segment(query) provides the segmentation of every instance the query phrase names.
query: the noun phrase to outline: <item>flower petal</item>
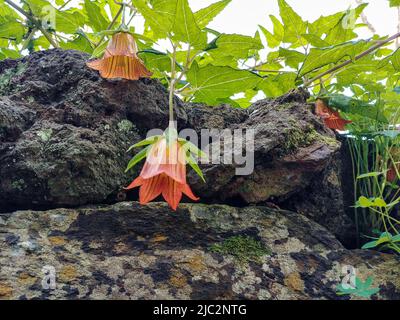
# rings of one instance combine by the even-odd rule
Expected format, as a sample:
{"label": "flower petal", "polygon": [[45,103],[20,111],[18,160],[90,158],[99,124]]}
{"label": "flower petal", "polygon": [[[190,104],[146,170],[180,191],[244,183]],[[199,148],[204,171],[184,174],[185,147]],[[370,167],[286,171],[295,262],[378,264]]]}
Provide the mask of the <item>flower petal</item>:
{"label": "flower petal", "polygon": [[165,158],[165,164],[161,164],[161,171],[176,181],[181,184],[186,184],[186,162],[185,149],[177,142],[171,145],[168,149],[168,153]]}
{"label": "flower petal", "polygon": [[127,78],[132,80],[136,80],[140,78],[146,78],[151,77],[153,73],[148,70],[143,63],[139,58],[134,58],[130,60],[129,59],[128,69],[127,67],[128,74]]}
{"label": "flower petal", "polygon": [[166,139],[159,139],[150,149],[146,161],[144,165],[140,174],[144,179],[148,179],[154,176],[161,174],[163,171],[161,165],[165,162],[166,146]]}
{"label": "flower petal", "polygon": [[166,201],[175,212],[181,200],[182,196],[182,192],[180,188],[180,184],[178,183],[173,179],[166,176],[166,183],[164,188],[163,189],[162,194],[164,198]]}
{"label": "flower petal", "polygon": [[163,182],[164,178],[162,175],[159,175],[146,180],[145,180],[139,191],[139,198],[140,204],[145,204],[151,201],[161,194],[163,186]]}
{"label": "flower petal", "polygon": [[182,192],[191,199],[195,201],[197,201],[201,198],[195,196],[192,191],[189,185],[187,184],[183,184],[181,190],[182,188]]}
{"label": "flower petal", "polygon": [[331,115],[331,111],[326,105],[324,101],[320,99],[317,99],[315,103],[315,111],[316,115],[317,115],[323,118],[327,118]]}
{"label": "flower petal", "polygon": [[127,187],[123,189],[129,190],[142,185],[144,183],[144,179],[140,176],[136,178],[128,187]]}
{"label": "flower petal", "polygon": [[112,56],[127,56],[136,57],[137,50],[137,46],[135,41],[132,35],[128,33],[124,32],[120,32],[115,34],[114,34],[109,43],[106,50],[104,57],[105,58]]}
{"label": "flower petal", "polygon": [[349,123],[351,123],[352,122],[341,118],[337,116],[331,116],[331,117],[324,119],[324,121],[325,125],[331,129],[343,131],[345,130],[345,125]]}

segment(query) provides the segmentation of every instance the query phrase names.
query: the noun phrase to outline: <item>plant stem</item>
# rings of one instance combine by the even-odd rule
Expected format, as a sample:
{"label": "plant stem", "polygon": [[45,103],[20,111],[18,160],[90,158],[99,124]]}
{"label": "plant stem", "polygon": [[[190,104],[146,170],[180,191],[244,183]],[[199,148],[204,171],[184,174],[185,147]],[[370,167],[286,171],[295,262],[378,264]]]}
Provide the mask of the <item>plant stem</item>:
{"label": "plant stem", "polygon": [[173,42],[172,45],[172,49],[173,47],[171,62],[171,77],[169,89],[169,121],[170,125],[173,123],[174,119],[174,97],[176,82],[176,46]]}
{"label": "plant stem", "polygon": [[264,69],[253,69],[255,68],[251,69],[258,72],[274,73],[290,73],[291,71],[280,70]]}
{"label": "plant stem", "polygon": [[[107,30],[110,30],[114,25],[121,14],[123,10],[124,6],[121,5],[120,9],[119,7],[119,10],[113,19],[107,27],[106,31]],[[105,37],[105,35],[103,34],[100,40],[95,44],[95,48],[97,48],[103,41]]]}
{"label": "plant stem", "polygon": [[12,2],[13,1],[8,0],[4,0],[4,2],[8,4],[16,10],[22,14],[26,17],[28,18],[32,18],[32,16],[21,8]]}
{"label": "plant stem", "polygon": [[67,6],[72,0],[67,0],[64,4],[59,7],[58,10],[61,10]]}
{"label": "plant stem", "polygon": [[121,22],[124,27],[125,27],[125,23],[126,7],[125,3],[123,3],[121,7],[122,11],[122,17]]}
{"label": "plant stem", "polygon": [[[352,139],[358,139],[355,137],[353,138],[347,137],[346,140],[348,146],[351,159],[352,168],[353,180],[353,191],[354,205],[357,201],[357,179],[355,166],[355,162],[354,153],[353,155],[354,150],[352,144],[355,143]],[[354,206],[354,217],[356,229],[356,233],[357,237],[356,239],[358,248],[360,245],[360,233],[359,229],[358,212],[356,206]]]}
{"label": "plant stem", "polygon": [[37,25],[38,28],[49,42],[54,48],[59,48],[59,46],[51,36],[50,33],[46,31],[40,23],[39,21]]}
{"label": "plant stem", "polygon": [[176,81],[176,83],[179,83],[182,79],[183,77],[189,69],[191,63],[193,59],[190,58],[190,55],[191,49],[189,44],[186,59],[186,61],[183,70],[182,70],[180,75]]}
{"label": "plant stem", "polygon": [[[373,25],[371,24],[366,15],[363,11],[361,14],[361,18],[363,22],[368,28],[371,32],[371,33],[375,34],[376,31]],[[356,0],[356,2],[359,6],[360,5],[364,3],[362,0]]]}
{"label": "plant stem", "polygon": [[[398,17],[398,22],[397,29],[399,33],[400,31],[400,5],[397,9],[398,13],[397,11]],[[400,48],[400,42],[398,37],[396,40],[396,48]]]}
{"label": "plant stem", "polygon": [[361,53],[352,59],[350,59],[324,72],[305,82],[304,82],[303,86],[306,87],[310,86],[314,81],[321,79],[325,76],[342,68],[364,57],[383,46],[384,45],[400,37],[400,32],[399,32],[385,40],[380,41],[365,51]]}

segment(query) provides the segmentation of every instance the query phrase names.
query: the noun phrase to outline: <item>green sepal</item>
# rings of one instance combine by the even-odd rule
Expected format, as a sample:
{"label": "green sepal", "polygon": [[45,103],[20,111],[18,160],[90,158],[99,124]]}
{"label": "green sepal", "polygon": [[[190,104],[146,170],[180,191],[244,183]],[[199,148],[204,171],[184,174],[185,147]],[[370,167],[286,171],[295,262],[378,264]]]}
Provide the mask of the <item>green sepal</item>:
{"label": "green sepal", "polygon": [[206,182],[203,174],[201,170],[196,162],[193,158],[190,152],[186,152],[186,161],[202,180],[204,183]]}
{"label": "green sepal", "polygon": [[130,148],[126,151],[128,152],[132,150],[134,148],[145,146],[152,144],[153,144],[159,140],[162,136],[160,135],[156,135],[147,138],[129,147]]}
{"label": "green sepal", "polygon": [[132,168],[138,163],[145,158],[146,158],[148,150],[149,150],[150,146],[147,146],[147,147],[143,149],[132,158],[128,164],[127,167],[125,171],[125,173],[129,171]]}
{"label": "green sepal", "polygon": [[208,159],[208,155],[203,151],[196,146],[194,144],[187,140],[182,138],[178,138],[178,140],[181,145],[181,146],[194,155],[199,158],[206,159]]}

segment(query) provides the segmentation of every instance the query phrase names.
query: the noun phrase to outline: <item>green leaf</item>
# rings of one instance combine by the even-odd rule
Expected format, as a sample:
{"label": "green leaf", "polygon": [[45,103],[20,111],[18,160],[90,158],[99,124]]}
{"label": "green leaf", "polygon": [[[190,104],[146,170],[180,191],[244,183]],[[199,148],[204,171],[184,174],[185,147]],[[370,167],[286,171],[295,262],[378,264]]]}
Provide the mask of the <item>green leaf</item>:
{"label": "green leaf", "polygon": [[383,237],[379,238],[376,242],[376,246],[378,246],[382,244],[384,244],[390,242],[390,238],[386,237]]}
{"label": "green leaf", "polygon": [[27,11],[31,11],[34,15],[36,17],[42,17],[48,14],[48,12],[49,11],[45,10],[47,6],[48,8],[52,7],[50,3],[50,2],[43,0],[24,0],[23,3],[24,3],[23,8]]}
{"label": "green leaf", "polygon": [[0,52],[4,55],[4,58],[7,58],[16,59],[21,57],[21,54],[17,51],[12,49],[4,48],[0,48]]}
{"label": "green leaf", "polygon": [[273,33],[275,38],[281,42],[283,41],[285,30],[283,24],[273,15],[269,15],[271,21],[273,25]]}
{"label": "green leaf", "polygon": [[279,57],[284,58],[285,60],[286,65],[295,69],[297,69],[300,63],[302,63],[305,59],[305,55],[302,53],[295,50],[290,50],[283,48],[279,48]]}
{"label": "green leaf", "polygon": [[237,58],[248,58],[250,50],[259,50],[263,48],[261,41],[257,38],[236,34],[222,34],[216,39],[215,44],[216,48],[208,51],[213,57],[226,56],[228,55]]}
{"label": "green leaf", "polygon": [[357,33],[355,33],[353,27],[356,27],[356,25],[352,26],[351,24],[356,22],[359,17],[365,8],[369,4],[363,3],[354,9],[343,12],[342,16],[335,26],[327,32],[327,37],[323,40],[333,45],[337,45],[335,44],[341,43],[357,38]]}
{"label": "green leaf", "polygon": [[93,2],[89,0],[85,0],[84,5],[85,10],[88,18],[88,25],[93,28],[94,31],[98,32],[107,29],[109,23],[108,21],[103,14],[102,10],[97,2]]}
{"label": "green leaf", "polygon": [[376,177],[383,174],[381,173],[383,172],[370,172],[368,173],[359,175],[358,177],[357,175],[357,179],[369,178],[370,177]]}
{"label": "green leaf", "polygon": [[194,46],[198,44],[201,39],[201,31],[197,23],[193,13],[188,4],[188,0],[177,0],[176,10],[172,30],[174,34],[173,37],[176,40],[188,43]]}
{"label": "green leaf", "polygon": [[25,32],[25,30],[24,26],[20,23],[16,21],[11,21],[9,22],[1,23],[0,26],[0,38],[15,39],[20,42]]}
{"label": "green leaf", "polygon": [[155,50],[144,50],[139,53],[140,58],[143,59],[144,62],[148,69],[152,70],[153,71],[157,70],[159,73],[160,78],[163,74],[163,72],[169,72],[171,69],[171,61],[170,57],[166,54]]}
{"label": "green leaf", "polygon": [[343,284],[338,284],[340,285],[337,285],[336,289],[338,290],[337,294],[339,295],[343,295],[352,294],[357,290],[354,288],[345,288],[344,289]]}
{"label": "green leaf", "polygon": [[85,18],[81,13],[75,11],[71,11],[70,10],[66,11],[57,11],[56,14],[56,29],[58,32],[69,33],[74,33],[84,24]]}
{"label": "green leaf", "polygon": [[331,29],[333,29],[341,20],[345,14],[345,12],[340,12],[327,16],[321,16],[316,20],[310,24],[309,25],[309,33],[319,37],[321,37],[321,36],[329,33]]}
{"label": "green leaf", "polygon": [[364,249],[369,249],[377,247],[377,242],[375,241],[370,241],[372,242],[368,242],[364,244],[361,248]]}
{"label": "green leaf", "polygon": [[187,74],[187,78],[192,87],[191,91],[194,97],[194,102],[203,102],[212,105],[218,104],[218,99],[227,98],[237,93],[242,92],[255,87],[260,82],[261,78],[255,74],[247,71],[234,69],[230,67],[219,67],[210,65],[200,68],[197,63],[193,63]]}
{"label": "green leaf", "polygon": [[139,12],[144,18],[147,26],[149,26],[153,33],[153,37],[156,41],[156,39],[166,38],[171,31],[174,20],[176,13],[177,4],[177,0],[172,0],[168,1],[162,0],[153,0],[151,3],[151,9],[145,0],[135,0],[135,6]]}
{"label": "green leaf", "polygon": [[83,36],[79,35],[74,39],[70,41],[66,42],[62,42],[60,43],[60,47],[66,50],[70,49],[82,51],[91,54],[93,53],[93,50],[89,41]]}
{"label": "green leaf", "polygon": [[198,26],[202,29],[206,27],[220,12],[222,12],[231,1],[232,0],[223,0],[212,4],[194,13],[194,16]]}
{"label": "green leaf", "polygon": [[386,207],[387,205],[387,203],[381,198],[376,198],[373,203],[374,203],[374,206],[379,207]]}
{"label": "green leaf", "polygon": [[396,234],[398,235],[393,236],[391,240],[393,241],[391,242],[400,242],[400,234]]}
{"label": "green leaf", "polygon": [[329,47],[323,48],[312,48],[305,61],[300,71],[300,76],[303,76],[307,74],[324,66],[331,64],[335,64],[343,60],[353,59],[356,55],[360,53],[367,45],[364,41],[360,41],[356,43],[351,43],[351,42]]}
{"label": "green leaf", "polygon": [[384,115],[382,114],[382,110],[377,106],[370,104],[361,100],[351,98],[341,94],[329,94],[326,98],[322,98],[327,101],[327,105],[347,113],[360,115],[361,116],[385,123],[388,123],[388,121]]}
{"label": "green leaf", "polygon": [[312,46],[317,47],[328,47],[329,45],[329,43],[328,43],[322,39],[318,36],[314,34],[302,34],[303,38],[307,40]]}
{"label": "green leaf", "polygon": [[359,205],[363,208],[366,208],[371,207],[375,204],[373,202],[364,196],[360,196],[358,201]]}
{"label": "green leaf", "polygon": [[296,87],[295,81],[297,77],[297,74],[293,72],[289,72],[287,73],[281,73],[277,75],[273,75],[263,78],[261,82],[258,84],[258,88],[264,92],[267,97],[277,97],[282,95],[286,93],[292,89]]}
{"label": "green leaf", "polygon": [[400,71],[400,48],[399,48],[391,55],[390,60],[391,63],[395,70],[396,71]]}
{"label": "green leaf", "polygon": [[[108,5],[110,9],[112,17],[115,17],[119,10],[120,10],[121,6],[117,4],[115,0],[106,0],[106,2]],[[118,20],[121,20],[121,16],[120,19]]]}
{"label": "green leaf", "polygon": [[104,53],[107,46],[109,42],[110,41],[104,41],[96,47],[93,51],[92,54],[92,58],[97,58],[101,57]]}
{"label": "green leaf", "polygon": [[150,146],[147,147],[143,149],[132,158],[128,164],[126,169],[125,172],[125,173],[127,172],[134,167],[134,166],[145,158],[146,158],[147,154],[148,151]]}
{"label": "green leaf", "polygon": [[305,34],[307,30],[307,23],[289,6],[285,0],[278,0],[279,7],[280,11],[280,15],[282,19],[284,27],[284,33],[283,42],[291,43],[293,48],[298,47],[306,43],[301,34]]}
{"label": "green leaf", "polygon": [[390,6],[391,7],[399,7],[400,5],[400,0],[389,0]]}
{"label": "green leaf", "polygon": [[19,19],[19,15],[13,10],[10,7],[10,6],[5,3],[4,0],[0,0],[0,23],[5,22],[4,18],[7,18],[8,22],[11,18],[11,20]]}
{"label": "green leaf", "polygon": [[267,43],[270,48],[274,48],[279,46],[281,44],[281,40],[276,37],[275,36],[275,35],[270,32],[265,28],[263,26],[259,25],[260,30],[261,30],[265,37],[267,41]]}

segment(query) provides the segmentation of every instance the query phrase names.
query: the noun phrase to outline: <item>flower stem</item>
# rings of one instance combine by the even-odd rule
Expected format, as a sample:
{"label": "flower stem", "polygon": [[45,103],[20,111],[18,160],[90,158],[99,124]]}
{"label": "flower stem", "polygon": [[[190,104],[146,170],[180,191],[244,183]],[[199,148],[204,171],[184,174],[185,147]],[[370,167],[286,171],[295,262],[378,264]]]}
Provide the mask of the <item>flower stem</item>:
{"label": "flower stem", "polygon": [[[114,25],[119,17],[123,11],[123,6],[121,5],[118,11],[113,19],[107,27],[106,31],[111,29]],[[97,48],[103,41],[105,37],[105,35],[103,34],[99,41],[95,44],[95,48]]]}
{"label": "flower stem", "polygon": [[169,88],[169,121],[170,125],[172,125],[174,120],[174,97],[176,82],[176,46],[173,42],[172,45],[172,49],[173,47],[171,62],[171,78]]}
{"label": "flower stem", "polygon": [[40,21],[37,25],[38,29],[41,31],[44,36],[54,48],[59,48],[59,46],[51,36],[51,34],[44,29],[40,24]]}

